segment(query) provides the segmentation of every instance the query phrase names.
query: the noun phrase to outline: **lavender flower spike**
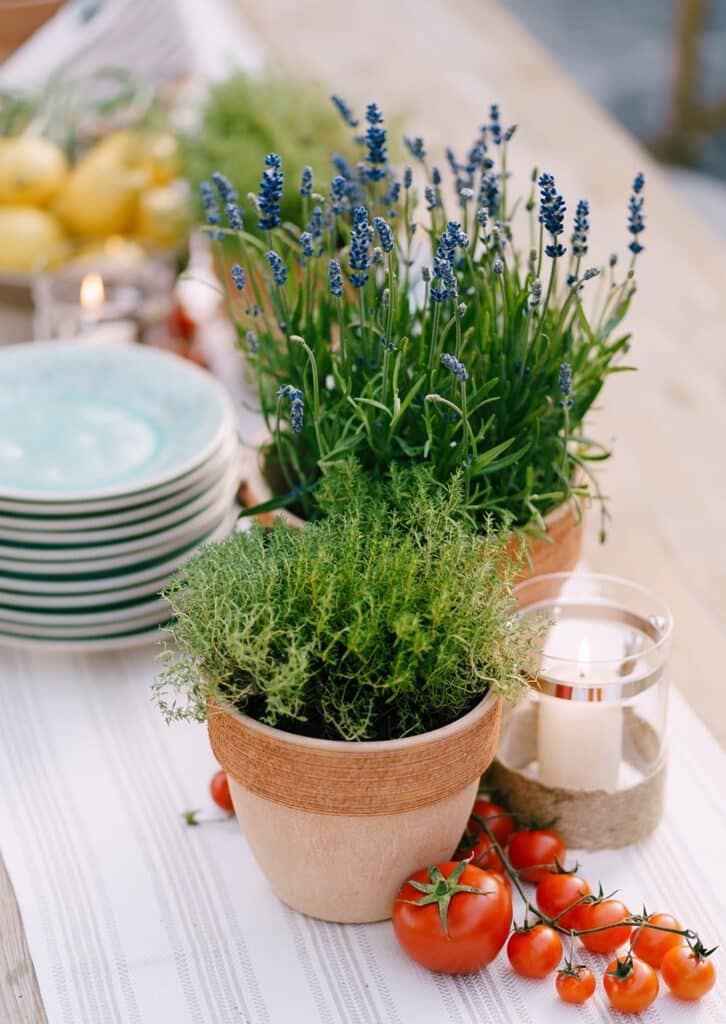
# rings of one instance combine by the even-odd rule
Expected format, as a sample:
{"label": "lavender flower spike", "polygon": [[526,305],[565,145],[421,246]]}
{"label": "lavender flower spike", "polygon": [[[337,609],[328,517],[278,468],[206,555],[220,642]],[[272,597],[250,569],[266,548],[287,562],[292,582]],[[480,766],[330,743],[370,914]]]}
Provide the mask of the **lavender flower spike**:
{"label": "lavender flower spike", "polygon": [[383,217],[374,217],[374,225],[379,238],[381,247],[384,252],[391,252],[394,247],[394,238],[390,227]]}
{"label": "lavender flower spike", "polygon": [[447,353],[442,353],[440,360],[441,364],[447,369],[462,383],[468,379],[468,372],[464,364],[451,354]]}
{"label": "lavender flower spike", "polygon": [[287,281],[288,270],[280,256],[275,252],[271,250],[266,253],[267,261],[272,271],[274,283],[279,286],[283,286]]}

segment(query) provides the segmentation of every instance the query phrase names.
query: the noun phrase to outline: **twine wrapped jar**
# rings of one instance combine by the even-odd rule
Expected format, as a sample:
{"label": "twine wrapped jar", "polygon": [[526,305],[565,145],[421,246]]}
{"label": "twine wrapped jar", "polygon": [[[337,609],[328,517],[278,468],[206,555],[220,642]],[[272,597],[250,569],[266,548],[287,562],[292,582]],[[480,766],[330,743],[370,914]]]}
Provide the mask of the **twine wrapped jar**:
{"label": "twine wrapped jar", "polygon": [[663,811],[666,764],[665,734],[668,690],[667,666],[672,622],[667,607],[647,590],[627,581],[599,575],[557,573],[524,582],[517,589],[521,615],[543,620],[542,640],[525,670],[531,683],[527,695],[505,713],[498,755],[487,775],[487,787],[513,810],[545,822],[554,821],[570,847],[581,849],[618,848],[646,837],[657,825]]}
{"label": "twine wrapped jar", "polygon": [[330,741],[292,734],[267,726],[222,705],[209,706],[208,725],[211,747],[228,776],[236,816],[256,860],[278,897],[293,909],[327,921],[364,923],[390,918],[395,892],[410,874],[427,865],[450,859],[464,831],[476,796],[480,775],[490,763],[498,742],[501,717],[501,700],[490,694],[467,714],[445,727],[424,734],[397,740],[361,742]]}

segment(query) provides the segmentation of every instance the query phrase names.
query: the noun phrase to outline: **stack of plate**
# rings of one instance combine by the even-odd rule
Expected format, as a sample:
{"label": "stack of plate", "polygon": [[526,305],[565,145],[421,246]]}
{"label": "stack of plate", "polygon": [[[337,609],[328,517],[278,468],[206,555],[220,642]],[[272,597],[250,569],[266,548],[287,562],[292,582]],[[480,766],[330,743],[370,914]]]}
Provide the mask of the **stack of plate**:
{"label": "stack of plate", "polygon": [[119,647],[147,640],[169,616],[168,605],[158,595],[173,573],[201,542],[222,537],[234,527],[239,450],[231,407],[224,390],[210,374],[175,356],[143,347],[101,345],[86,341],[26,343],[0,350],[0,643],[60,645],[64,648]]}

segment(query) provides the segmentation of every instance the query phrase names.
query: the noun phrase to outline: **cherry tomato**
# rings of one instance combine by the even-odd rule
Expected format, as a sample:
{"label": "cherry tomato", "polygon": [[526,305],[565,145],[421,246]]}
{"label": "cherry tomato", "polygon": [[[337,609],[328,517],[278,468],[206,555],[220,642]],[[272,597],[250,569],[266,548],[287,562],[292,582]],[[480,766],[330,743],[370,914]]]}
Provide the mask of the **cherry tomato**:
{"label": "cherry tomato", "polygon": [[555,871],[555,860],[562,864],[566,856],[566,848],[563,840],[555,831],[548,829],[537,829],[533,830],[523,830],[514,834],[510,841],[509,850],[509,859],[513,867],[519,870],[521,880],[537,884],[549,873]]}
{"label": "cherry tomato", "polygon": [[213,775],[210,785],[210,791],[212,798],[217,805],[223,810],[230,813],[234,810],[230,793],[228,779],[226,774],[223,770],[219,770]]}
{"label": "cherry tomato", "polygon": [[[512,902],[510,889],[501,876],[466,863],[452,861],[419,871],[401,887],[393,906],[392,921],[396,936],[403,949],[417,962],[432,970],[452,974],[473,972],[486,966],[494,959],[505,943],[512,924]],[[445,928],[442,921],[438,902],[421,903],[429,896],[438,894],[444,905],[448,899]]]}
{"label": "cherry tomato", "polygon": [[657,974],[651,966],[635,957],[612,960],[603,979],[603,984],[610,1003],[614,1009],[626,1014],[638,1013],[650,1006],[658,995],[659,985]]}
{"label": "cherry tomato", "polygon": [[561,961],[563,949],[559,934],[552,928],[540,922],[531,929],[513,932],[507,945],[507,955],[512,966],[516,973],[524,977],[539,979],[544,978],[556,968]]}
{"label": "cherry tomato", "polygon": [[466,831],[456,855],[457,859],[471,858],[473,864],[485,870],[496,871],[506,877],[506,870],[500,857],[482,826],[482,820],[486,820],[487,826],[498,843],[504,847],[515,828],[514,819],[500,805],[484,800],[479,800],[475,803]]}
{"label": "cherry tomato", "polygon": [[623,902],[617,899],[608,898],[582,904],[575,912],[576,929],[583,930],[613,926],[602,931],[581,935],[580,939],[584,946],[592,952],[606,954],[614,952],[627,942],[631,934],[632,929],[630,925],[617,925],[624,919],[630,916],[630,912]]}
{"label": "cherry tomato", "polygon": [[500,845],[505,847],[516,828],[514,818],[502,807],[492,802],[485,800],[476,800],[468,825],[468,831],[473,835],[483,832],[480,822],[476,819],[485,819],[489,830]]}
{"label": "cherry tomato", "polygon": [[[634,954],[654,968],[660,968],[664,956],[671,949],[686,944],[683,936],[664,931],[660,931],[653,928],[643,927],[635,930],[631,947]],[[647,920],[651,923],[661,927],[682,930],[682,926],[675,917],[666,913],[657,913],[648,916]]]}
{"label": "cherry tomato", "polygon": [[693,951],[686,944],[671,949],[665,954],[661,963],[661,972],[664,981],[674,996],[684,1000],[698,1000],[710,991],[716,980],[716,971],[712,962],[707,956]]}
{"label": "cherry tomato", "polygon": [[577,927],[576,923],[576,917],[579,905],[564,913],[568,908],[573,906],[583,896],[591,894],[591,889],[588,883],[579,876],[573,873],[561,872],[553,872],[545,875],[539,883],[536,892],[536,903],[539,910],[549,918],[558,918],[558,923],[564,928],[569,929]]}
{"label": "cherry tomato", "polygon": [[568,965],[558,972],[556,980],[556,990],[561,1000],[566,1003],[573,1004],[582,1004],[594,994],[596,986],[595,978],[591,970],[583,965]]}

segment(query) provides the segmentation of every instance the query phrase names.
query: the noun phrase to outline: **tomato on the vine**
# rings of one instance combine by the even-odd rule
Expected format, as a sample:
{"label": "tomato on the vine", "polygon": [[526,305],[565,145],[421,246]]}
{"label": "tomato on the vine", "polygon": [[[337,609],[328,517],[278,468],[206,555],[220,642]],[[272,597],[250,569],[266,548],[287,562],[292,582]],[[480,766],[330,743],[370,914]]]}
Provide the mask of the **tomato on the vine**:
{"label": "tomato on the vine", "polygon": [[220,769],[213,776],[210,783],[210,791],[213,801],[223,810],[231,814],[234,810],[230,792],[228,779],[226,773]]}
{"label": "tomato on the vine", "polygon": [[573,965],[569,962],[557,973],[556,984],[556,990],[561,1000],[566,1003],[573,1004],[582,1004],[593,995],[596,987],[596,983],[594,975],[590,969],[583,965]]}
{"label": "tomato on the vine", "polygon": [[666,913],[657,913],[648,916],[646,920],[659,928],[651,928],[646,927],[636,928],[631,946],[633,953],[641,959],[655,968],[659,968],[666,953],[671,949],[684,945],[685,941],[683,936],[671,932],[657,930],[661,928],[671,928],[682,932],[682,926],[676,918]]}
{"label": "tomato on the vine", "polygon": [[629,956],[611,962],[603,979],[603,984],[609,1000],[613,1008],[624,1014],[639,1013],[651,1005],[658,995],[659,985],[657,974],[651,966],[635,957]]}
{"label": "tomato on the vine", "polygon": [[699,943],[694,950],[685,945],[673,948],[666,953],[661,963],[661,971],[663,979],[673,995],[680,999],[692,1001],[700,999],[712,989],[716,980],[716,972],[712,960],[708,958],[713,951],[704,950]]}
{"label": "tomato on the vine", "polygon": [[536,903],[539,910],[551,919],[558,918],[557,923],[567,930],[576,927],[576,916],[581,904],[573,907],[584,896],[591,895],[591,888],[585,880],[573,872],[557,871],[545,875],[539,883],[536,892]]}
{"label": "tomato on the vine", "polygon": [[591,902],[584,902],[575,912],[576,930],[584,930],[600,928],[604,930],[578,936],[586,948],[592,952],[606,954],[614,952],[625,944],[630,937],[632,929],[631,925],[620,925],[622,921],[630,916],[630,912],[622,901],[612,898],[592,898]]}
{"label": "tomato on the vine", "polygon": [[468,831],[475,836],[482,831],[481,820],[486,821],[487,827],[499,844],[504,847],[508,842],[516,827],[514,819],[504,808],[490,801],[481,799],[475,802],[468,825]]}
{"label": "tomato on the vine", "polygon": [[561,960],[563,950],[561,938],[557,931],[545,924],[539,923],[530,928],[514,931],[511,936],[507,945],[507,955],[511,965],[516,973],[524,977],[539,979],[543,978],[556,969]]}
{"label": "tomato on the vine", "polygon": [[512,901],[510,887],[499,874],[484,871],[464,861],[451,861],[419,871],[403,884],[394,902],[391,920],[400,945],[415,961],[432,970],[447,973],[469,973],[483,968],[494,959],[505,943],[512,924]]}
{"label": "tomato on the vine", "polygon": [[484,800],[476,800],[465,834],[456,855],[457,858],[470,858],[472,863],[484,870],[496,871],[506,876],[506,870],[502,861],[482,825],[483,821],[501,847],[506,845],[515,828],[514,820],[505,809],[490,801]]}
{"label": "tomato on the vine", "polygon": [[552,829],[528,829],[516,832],[511,838],[509,846],[509,860],[513,867],[519,871],[519,876],[522,880],[533,883],[539,883],[547,874],[556,870],[556,862],[563,863],[567,853],[563,838]]}

